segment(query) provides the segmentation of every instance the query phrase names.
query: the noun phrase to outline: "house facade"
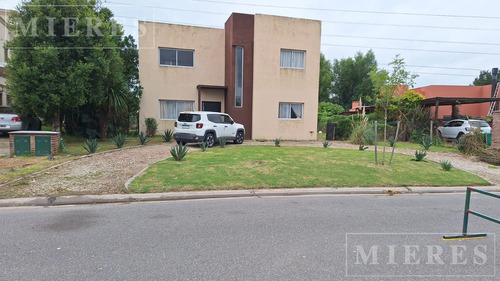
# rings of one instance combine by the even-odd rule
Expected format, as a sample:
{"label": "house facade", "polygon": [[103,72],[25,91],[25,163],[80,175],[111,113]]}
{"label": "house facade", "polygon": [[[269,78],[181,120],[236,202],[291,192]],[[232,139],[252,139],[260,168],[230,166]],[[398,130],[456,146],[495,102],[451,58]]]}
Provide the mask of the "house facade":
{"label": "house facade", "polygon": [[218,111],[228,113],[239,123],[245,126],[247,139],[271,139],[278,138],[294,140],[316,139],[321,29],[320,21],[257,14],[253,15],[233,13],[226,22],[224,29],[219,29],[139,21],[139,72],[141,84],[144,88],[140,106],[140,126],[144,128],[145,118],[155,118],[159,124],[158,131],[173,129],[174,123],[180,111],[195,110]]}
{"label": "house facade", "polygon": [[[491,85],[479,86],[463,86],[441,85],[433,85],[429,86],[412,89],[415,91],[423,95],[426,99],[438,97],[445,98],[490,98],[492,86]],[[490,107],[490,103],[478,103],[474,104],[468,104],[458,105],[459,114],[485,118],[487,115]],[[444,119],[445,116],[452,116],[452,106],[440,106],[439,108],[438,119]],[[431,112],[435,112],[435,107],[431,107]]]}

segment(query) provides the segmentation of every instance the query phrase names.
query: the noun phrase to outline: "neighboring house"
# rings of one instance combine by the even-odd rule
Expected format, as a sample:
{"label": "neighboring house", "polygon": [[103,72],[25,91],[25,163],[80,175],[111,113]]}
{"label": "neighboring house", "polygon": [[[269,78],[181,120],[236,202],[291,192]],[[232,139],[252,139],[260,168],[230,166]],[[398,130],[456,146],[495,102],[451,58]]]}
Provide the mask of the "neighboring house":
{"label": "neighboring house", "polygon": [[[438,97],[445,98],[490,98],[492,85],[480,86],[445,86],[431,85],[433,86],[420,87],[413,90],[423,95],[426,99]],[[485,103],[465,104],[457,106],[459,110],[459,114],[485,118],[490,107],[490,102],[483,102]],[[452,106],[439,106],[438,119],[443,119],[446,116],[451,119],[452,111]],[[434,113],[435,107],[431,107],[431,112]]]}
{"label": "neighboring house", "polygon": [[7,54],[7,50],[4,48],[4,44],[10,39],[12,35],[8,29],[7,30],[7,25],[8,15],[11,11],[10,10],[0,9],[0,109],[8,106],[9,102],[5,85],[6,85],[6,79],[5,70]]}
{"label": "neighboring house", "polygon": [[156,118],[159,124],[158,131],[173,129],[174,123],[180,111],[193,110],[222,111],[229,114],[239,123],[245,126],[247,139],[272,139],[277,138],[299,140],[316,139],[320,53],[321,21],[256,14],[256,15],[233,13],[226,22],[224,29],[219,29],[139,21],[139,72],[141,84],[144,88],[140,106],[140,126],[145,127],[145,118]]}

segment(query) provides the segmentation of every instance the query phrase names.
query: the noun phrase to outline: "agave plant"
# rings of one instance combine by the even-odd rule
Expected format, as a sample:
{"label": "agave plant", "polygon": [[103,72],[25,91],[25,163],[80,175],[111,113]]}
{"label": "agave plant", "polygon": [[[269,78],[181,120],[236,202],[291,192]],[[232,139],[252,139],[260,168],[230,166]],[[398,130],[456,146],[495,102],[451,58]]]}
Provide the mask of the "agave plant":
{"label": "agave plant", "polygon": [[427,135],[422,137],[421,144],[420,144],[425,150],[429,150],[430,146],[432,146],[433,142],[431,137]]}
{"label": "agave plant", "polygon": [[446,160],[444,161],[443,161],[440,163],[443,170],[446,171],[450,171],[453,166],[451,162],[447,160]]}
{"label": "agave plant", "polygon": [[141,145],[145,145],[151,140],[146,133],[142,132],[138,135],[138,138],[137,138],[140,144]]}
{"label": "agave plant", "polygon": [[173,134],[172,130],[168,129],[169,130],[164,131],[163,135],[160,136],[168,143],[171,142],[173,138]]}
{"label": "agave plant", "polygon": [[419,150],[415,151],[415,159],[413,160],[418,161],[423,161],[427,154],[426,155],[426,151],[417,151]]}
{"label": "agave plant", "polygon": [[280,147],[281,145],[281,139],[280,138],[276,138],[274,141],[275,147]]}
{"label": "agave plant", "polygon": [[118,135],[115,135],[111,142],[118,148],[122,148],[125,143],[126,139],[126,136],[120,133],[116,134]]}
{"label": "agave plant", "polygon": [[85,151],[86,149],[88,153],[91,154],[95,153],[97,151],[98,145],[97,139],[93,138],[95,139],[86,139],[85,142],[85,147],[84,145]]}
{"label": "agave plant", "polygon": [[173,158],[177,161],[182,161],[182,159],[186,156],[188,151],[186,146],[184,145],[175,145],[177,146],[173,146],[170,150],[170,152]]}
{"label": "agave plant", "polygon": [[331,144],[331,143],[325,140],[324,142],[323,140],[322,146],[323,144],[323,148],[325,148],[325,149],[329,147]]}
{"label": "agave plant", "polygon": [[202,152],[205,152],[207,148],[207,144],[204,140],[200,145],[200,148]]}
{"label": "agave plant", "polygon": [[228,141],[224,138],[219,138],[218,141],[220,147],[223,148],[224,148],[227,142]]}

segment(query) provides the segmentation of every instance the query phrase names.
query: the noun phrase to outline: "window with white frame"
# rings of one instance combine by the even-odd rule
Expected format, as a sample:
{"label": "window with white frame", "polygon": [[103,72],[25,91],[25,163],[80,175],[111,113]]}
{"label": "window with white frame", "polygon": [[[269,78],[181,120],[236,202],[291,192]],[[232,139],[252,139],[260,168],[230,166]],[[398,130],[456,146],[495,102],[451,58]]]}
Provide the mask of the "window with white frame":
{"label": "window with white frame", "polygon": [[302,119],[303,117],[303,103],[279,103],[279,119]]}
{"label": "window with white frame", "polygon": [[243,105],[243,77],[244,55],[244,48],[241,46],[237,46],[235,50],[235,56],[236,54],[235,61],[235,107],[242,107]]}
{"label": "window with white frame", "polygon": [[305,67],[305,51],[281,49],[280,60],[280,64],[281,68],[289,68],[304,69]]}
{"label": "window with white frame", "polygon": [[169,66],[190,67],[194,67],[194,50],[175,49],[169,48],[159,48],[159,64],[162,66]]}
{"label": "window with white frame", "polygon": [[185,111],[193,111],[194,109],[194,101],[186,101],[164,100],[159,100],[159,114],[160,120],[177,120],[178,117],[180,112]]}

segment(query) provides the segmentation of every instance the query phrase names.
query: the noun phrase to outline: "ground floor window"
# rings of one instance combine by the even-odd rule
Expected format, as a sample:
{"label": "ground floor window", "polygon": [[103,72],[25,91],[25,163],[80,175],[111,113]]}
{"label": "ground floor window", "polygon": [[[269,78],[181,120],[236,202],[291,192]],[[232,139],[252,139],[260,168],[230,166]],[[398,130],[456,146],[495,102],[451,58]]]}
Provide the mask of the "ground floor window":
{"label": "ground floor window", "polygon": [[280,103],[279,106],[279,118],[282,119],[302,119],[303,115],[303,103]]}
{"label": "ground floor window", "polygon": [[159,111],[160,118],[158,119],[165,120],[176,120],[178,117],[180,112],[185,111],[193,111],[194,109],[194,101],[186,101],[164,100],[160,100],[159,102],[160,112]]}

